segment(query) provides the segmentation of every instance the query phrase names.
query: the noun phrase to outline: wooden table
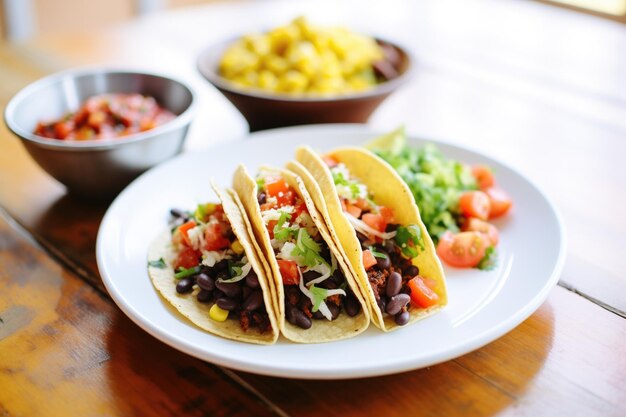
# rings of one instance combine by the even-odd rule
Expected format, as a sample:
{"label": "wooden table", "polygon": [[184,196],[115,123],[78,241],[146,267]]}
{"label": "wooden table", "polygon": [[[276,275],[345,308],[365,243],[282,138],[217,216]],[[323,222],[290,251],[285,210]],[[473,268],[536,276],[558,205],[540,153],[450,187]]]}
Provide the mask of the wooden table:
{"label": "wooden table", "polygon": [[338,22],[404,42],[418,58],[418,73],[408,86],[389,99],[372,117],[371,126],[383,130],[405,122],[410,133],[461,143],[494,156],[522,172],[544,189],[560,207],[568,232],[567,262],[559,284],[538,311],[510,333],[475,352],[442,364],[394,376],[344,381],[312,381],[280,379],[236,372],[193,359],[153,339],[122,314],[105,292],[96,267],[94,248],[98,225],[107,207],[72,198],[30,159],[18,141],[0,126],[0,364],[0,416],[77,415],[433,415],[461,416],[515,415],[626,416],[626,215],[626,168],[626,26],[535,3],[506,1],[460,2],[432,2],[251,2],[215,5],[164,13],[96,33],[71,34],[0,47],[0,100],[4,105],[21,87],[50,72],[80,64],[111,64],[148,68],[185,77],[198,91],[201,109],[187,143],[188,152],[242,136],[248,128],[230,104],[195,74],[194,58],[202,46],[230,35],[285,22],[300,12],[316,20]]}

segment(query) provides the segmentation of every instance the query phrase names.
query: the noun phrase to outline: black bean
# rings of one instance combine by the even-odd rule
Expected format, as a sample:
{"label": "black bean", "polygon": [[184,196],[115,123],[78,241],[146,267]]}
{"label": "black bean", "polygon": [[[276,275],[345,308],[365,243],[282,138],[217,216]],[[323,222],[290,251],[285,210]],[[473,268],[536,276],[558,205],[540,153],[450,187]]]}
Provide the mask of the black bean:
{"label": "black bean", "polygon": [[397,324],[402,326],[407,324],[409,320],[410,316],[409,312],[407,311],[401,311],[395,315],[394,319],[396,323]]}
{"label": "black bean", "polygon": [[359,232],[356,232],[358,240],[361,242],[369,241],[368,240],[368,236]]}
{"label": "black bean", "polygon": [[341,310],[340,306],[330,302],[327,303],[327,306],[331,313],[332,320],[336,319],[339,315],[341,311]]}
{"label": "black bean", "polygon": [[305,284],[307,284],[314,279],[318,278],[322,275],[321,274],[315,271],[308,271],[304,273],[303,272],[303,277]]}
{"label": "black bean", "polygon": [[238,308],[238,304],[236,300],[231,298],[223,297],[218,299],[217,299],[216,303],[221,309],[225,310],[232,311]]}
{"label": "black bean", "polygon": [[203,303],[210,301],[210,300],[212,297],[212,292],[204,289],[201,289],[197,294],[197,301]]}
{"label": "black bean", "polygon": [[385,227],[385,232],[389,233],[390,232],[396,231],[399,226],[398,224],[387,224],[386,229]]}
{"label": "black bean", "polygon": [[339,286],[336,282],[329,278],[320,283],[319,286],[320,287],[326,289],[337,289]]}
{"label": "black bean", "polygon": [[410,265],[403,270],[403,275],[406,276],[414,277],[418,275],[419,275],[419,269],[418,267],[414,265]]}
{"label": "black bean", "polygon": [[407,294],[402,294],[402,293],[390,298],[386,306],[386,310],[385,310],[388,314],[393,315],[397,314],[402,308],[408,304],[410,300],[410,296]]}
{"label": "black bean", "polygon": [[205,273],[201,273],[197,275],[196,276],[196,282],[200,288],[208,291],[212,291],[215,287],[215,280]]}
{"label": "black bean", "polygon": [[312,312],[312,317],[315,319],[320,320],[325,319],[324,315],[322,314],[320,310],[319,310],[315,312]]}
{"label": "black bean", "polygon": [[387,300],[386,296],[382,295],[380,295],[380,297],[378,301],[377,300],[377,304],[382,312],[384,313],[386,309]]}
{"label": "black bean", "polygon": [[384,246],[385,251],[389,254],[394,254],[396,246],[394,241],[391,239],[385,241],[383,246]]}
{"label": "black bean", "polygon": [[294,309],[293,313],[294,317],[294,321],[297,326],[304,329],[308,329],[311,327],[312,323],[311,319],[302,311],[297,309]]}
{"label": "black bean", "polygon": [[204,265],[202,265],[201,268],[201,273],[203,273],[207,275],[212,278],[216,278],[217,273],[218,271],[214,268],[216,267],[211,267]]}
{"label": "black bean", "polygon": [[242,299],[244,300],[251,294],[253,290],[249,287],[245,285],[243,285],[242,288]]}
{"label": "black bean", "polygon": [[249,287],[253,289],[256,289],[260,287],[260,285],[258,277],[256,273],[252,270],[248,273],[248,274],[245,279],[245,284]]}
{"label": "black bean", "polygon": [[256,290],[251,293],[245,300],[242,305],[242,309],[247,311],[251,311],[255,310],[260,307],[263,303],[263,295],[261,290]]}
{"label": "black bean", "polygon": [[228,260],[226,259],[224,259],[218,262],[214,265],[214,269],[218,272],[223,271],[228,271]]}
{"label": "black bean", "polygon": [[398,294],[402,287],[402,278],[400,274],[394,271],[388,276],[386,284],[386,294],[388,297],[392,297]]}
{"label": "black bean", "polygon": [[390,268],[391,264],[391,262],[387,253],[383,252],[380,253],[385,255],[384,257],[380,257],[376,256],[377,265],[380,269],[384,270]]}
{"label": "black bean", "polygon": [[186,221],[188,218],[187,214],[185,211],[178,209],[174,208],[170,210],[170,212],[171,216],[176,219],[182,219]]}
{"label": "black bean", "polygon": [[348,316],[353,317],[357,315],[360,311],[361,310],[361,306],[355,296],[351,295],[347,295],[343,300],[343,306]]}
{"label": "black bean", "polygon": [[337,268],[333,274],[331,278],[336,284],[340,285],[345,281],[345,277],[343,273],[340,268]]}
{"label": "black bean", "polygon": [[263,192],[259,192],[257,196],[257,198],[259,205],[265,204],[266,202],[267,197],[265,193]]}
{"label": "black bean", "polygon": [[285,314],[287,321],[291,323],[291,324],[295,324],[294,316],[293,312],[295,308],[295,307],[291,305],[285,304]]}
{"label": "black bean", "polygon": [[217,272],[216,277],[215,275],[216,280],[226,280],[230,279],[230,275],[228,271],[226,270],[219,270],[221,271]]}
{"label": "black bean", "polygon": [[227,296],[233,298],[237,297],[241,294],[242,290],[241,282],[237,282],[229,283],[224,282],[216,281],[215,286],[220,290]]}
{"label": "black bean", "polygon": [[183,278],[178,281],[178,282],[176,286],[176,291],[181,294],[188,293],[192,291],[194,283],[194,280],[190,278]]}

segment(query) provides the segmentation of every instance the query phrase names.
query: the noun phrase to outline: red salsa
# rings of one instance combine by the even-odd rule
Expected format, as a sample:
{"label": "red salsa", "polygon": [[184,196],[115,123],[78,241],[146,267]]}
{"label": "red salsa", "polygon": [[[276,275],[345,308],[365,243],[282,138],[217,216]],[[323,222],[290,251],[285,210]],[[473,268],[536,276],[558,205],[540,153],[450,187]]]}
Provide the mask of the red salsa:
{"label": "red salsa", "polygon": [[176,117],[173,113],[159,106],[154,98],[137,94],[104,94],[88,98],[82,106],[74,113],[68,113],[59,120],[48,122],[39,122],[34,132],[37,135],[48,138],[66,140],[81,140],[100,139],[121,137],[145,131],[168,122]]}

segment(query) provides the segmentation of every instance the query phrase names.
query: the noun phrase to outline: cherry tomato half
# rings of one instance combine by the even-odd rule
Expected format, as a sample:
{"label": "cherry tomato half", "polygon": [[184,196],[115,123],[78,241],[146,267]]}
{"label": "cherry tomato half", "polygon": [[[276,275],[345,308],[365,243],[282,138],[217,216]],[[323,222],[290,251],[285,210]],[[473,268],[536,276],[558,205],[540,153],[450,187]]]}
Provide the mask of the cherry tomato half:
{"label": "cherry tomato half", "polygon": [[484,233],[489,239],[492,246],[496,246],[499,241],[499,233],[497,228],[492,224],[488,222],[481,220],[477,218],[468,218],[464,223],[462,229],[464,231],[474,231]]}
{"label": "cherry tomato half", "polygon": [[471,170],[473,175],[476,180],[478,185],[481,190],[484,190],[495,185],[495,180],[492,172],[490,168],[484,165],[474,165]]}
{"label": "cherry tomato half", "polygon": [[437,246],[437,255],[446,263],[451,266],[462,268],[471,268],[477,266],[484,257],[486,250],[490,245],[490,240],[486,235],[480,232],[470,231],[454,234],[448,231],[442,235]]}
{"label": "cherry tomato half", "polygon": [[484,220],[488,220],[491,209],[491,203],[489,198],[485,192],[479,191],[467,191],[462,194],[459,200],[459,207],[462,214],[466,217],[475,217]]}
{"label": "cherry tomato half", "polygon": [[507,213],[512,206],[513,203],[511,197],[504,191],[498,187],[494,186],[484,190],[490,200],[491,208],[489,218],[495,218],[503,215]]}

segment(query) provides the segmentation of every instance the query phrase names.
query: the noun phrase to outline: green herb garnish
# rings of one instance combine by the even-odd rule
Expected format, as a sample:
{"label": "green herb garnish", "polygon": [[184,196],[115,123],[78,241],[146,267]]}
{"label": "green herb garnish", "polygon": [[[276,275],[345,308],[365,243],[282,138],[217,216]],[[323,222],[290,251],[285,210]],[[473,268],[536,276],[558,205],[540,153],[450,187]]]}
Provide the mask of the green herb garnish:
{"label": "green herb garnish", "polygon": [[389,257],[385,254],[377,251],[376,250],[373,246],[370,246],[369,249],[373,256],[377,258],[381,258],[386,259]]}
{"label": "green herb garnish", "polygon": [[256,181],[257,186],[258,190],[264,190],[265,186],[265,179],[261,177],[262,178],[257,178]]}
{"label": "green herb garnish", "polygon": [[162,269],[166,268],[166,263],[163,258],[159,258],[161,259],[150,261],[148,262],[148,266],[157,268]]}
{"label": "green herb garnish", "polygon": [[273,230],[274,234],[274,238],[279,241],[284,242],[296,237],[298,229],[297,227],[284,227],[285,223],[291,219],[291,213],[280,211],[280,216]]}
{"label": "green herb garnish", "polygon": [[320,245],[312,239],[312,238],[304,228],[299,228],[295,247],[290,254],[295,257],[300,257],[304,266],[313,267],[319,264],[326,262],[320,254]]}
{"label": "green herb garnish", "polygon": [[478,269],[483,270],[488,270],[486,271],[492,270],[497,266],[498,255],[496,250],[494,246],[490,246],[486,249],[484,257],[481,260],[477,266]]}
{"label": "green herb garnish", "polygon": [[402,253],[405,257],[412,258],[416,257],[419,253],[425,249],[424,243],[422,236],[421,229],[416,225],[410,225],[408,226],[399,226],[396,231],[395,242],[401,249]]}

